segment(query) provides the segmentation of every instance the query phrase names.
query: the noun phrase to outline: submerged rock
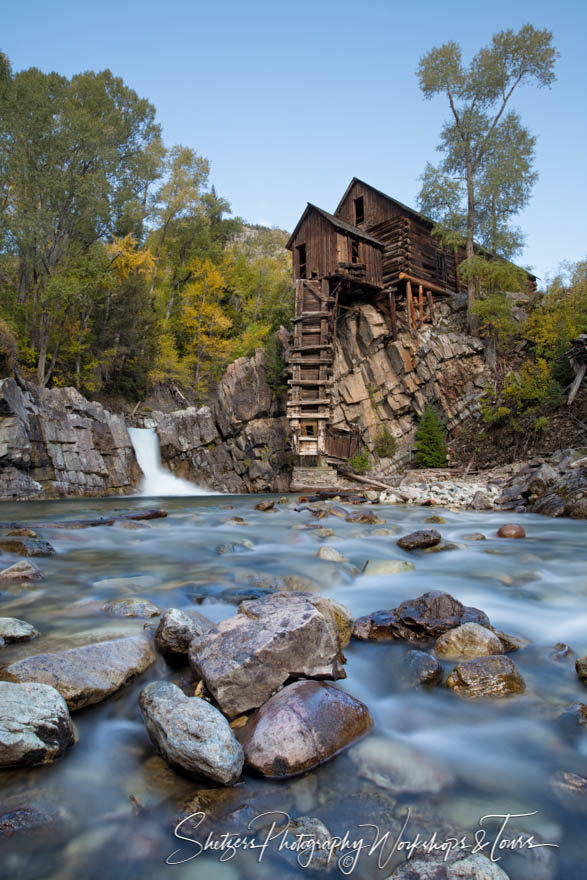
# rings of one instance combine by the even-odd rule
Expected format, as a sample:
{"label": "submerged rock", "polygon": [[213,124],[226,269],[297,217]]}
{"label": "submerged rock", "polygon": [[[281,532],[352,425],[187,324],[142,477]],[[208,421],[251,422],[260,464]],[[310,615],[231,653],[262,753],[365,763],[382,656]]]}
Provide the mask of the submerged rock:
{"label": "submerged rock", "polygon": [[403,744],[378,736],[372,736],[351,749],[350,756],[357,767],[358,774],[374,783],[379,787],[397,794],[435,794],[452,785],[454,781],[452,773],[440,764],[422,753]]}
{"label": "submerged rock", "polygon": [[496,655],[504,653],[504,647],[499,637],[490,630],[476,623],[465,623],[443,634],[437,639],[434,649],[436,656],[445,659],[467,659],[485,656]]}
{"label": "submerged rock", "polygon": [[377,560],[368,560],[365,564],[362,573],[366,575],[373,575],[377,576],[398,574],[412,571],[416,568],[412,563],[399,560],[375,559]]}
{"label": "submerged rock", "polygon": [[348,560],[341,553],[334,548],[328,545],[324,545],[319,548],[317,553],[317,557],[323,560],[331,561],[336,562],[345,562]]}
{"label": "submerged rock", "polygon": [[499,865],[489,860],[485,855],[477,854],[459,854],[453,858],[446,858],[443,853],[436,853],[424,858],[415,857],[403,863],[389,876],[388,880],[510,880],[509,875],[505,873]]}
{"label": "submerged rock", "polygon": [[0,682],[0,768],[47,763],[62,755],[75,741],[74,729],[67,706],[63,698],[52,686],[32,682],[20,684],[9,682]]}
{"label": "submerged rock", "polygon": [[578,678],[582,681],[583,684],[587,685],[587,656],[585,656],[576,660],[575,667]]}
{"label": "submerged rock", "polygon": [[363,736],[371,729],[372,719],[365,705],[332,685],[314,681],[299,681],[285,687],[271,698],[249,718],[246,725],[236,733],[242,744],[247,764],[267,777],[285,777],[304,772],[324,762]]}
{"label": "submerged rock", "polygon": [[491,628],[502,644],[503,650],[506,653],[520,650],[530,645],[530,641],[529,640],[517,635],[504,632],[493,627]]}
{"label": "submerged rock", "polygon": [[465,606],[449,594],[441,591],[430,591],[412,600],[406,600],[394,609],[376,611],[355,621],[353,634],[356,638],[381,641],[396,639],[402,639],[410,641],[425,641],[436,637],[466,622],[473,622],[489,627],[489,620],[485,614],[478,609]]}
{"label": "submerged rock", "polygon": [[150,683],[140,692],[139,703],[150,739],[160,752],[169,765],[197,777],[203,776],[223,784],[233,784],[240,776],[244,760],[242,747],[237,741],[227,721],[219,711],[204,700],[197,697],[186,697],[177,685],[164,681]]}
{"label": "submerged rock", "polygon": [[7,644],[28,641],[37,637],[39,633],[32,625],[19,619],[6,617],[0,617],[0,638]]}
{"label": "submerged rock", "polygon": [[440,533],[433,529],[428,530],[419,530],[402,537],[396,543],[403,549],[410,551],[417,549],[422,549],[434,546],[440,543],[441,539]]}
{"label": "submerged rock", "polygon": [[143,672],[154,663],[156,656],[149,641],[141,636],[130,636],[91,644],[55,653],[39,654],[16,661],[7,666],[5,672],[10,679],[22,682],[37,682],[52,686],[64,697],[71,711],[102,701],[120,688],[131,678]]}
{"label": "submerged rock", "polygon": [[325,604],[320,611],[306,596],[287,593],[277,593],[262,599],[241,603],[238,614],[221,622],[216,632],[205,634],[192,640],[189,651],[190,664],[218,702],[223,712],[232,717],[260,706],[290,677],[340,678],[345,676],[336,620]]}
{"label": "submerged rock", "polygon": [[103,611],[113,617],[119,617],[142,618],[147,619],[157,616],[161,613],[158,607],[148,600],[137,598],[128,598],[107,601],[102,607]]}
{"label": "submerged rock", "polygon": [[442,677],[442,668],[438,660],[428,652],[416,650],[409,650],[403,660],[403,666],[404,678],[407,685],[415,687],[420,686],[430,686],[438,684]]}
{"label": "submerged rock", "polygon": [[171,608],[164,611],[155,634],[155,646],[159,652],[171,659],[184,659],[187,663],[187,656],[190,643],[196,637],[216,630],[215,624],[196,611]]}
{"label": "submerged rock", "polygon": [[14,583],[40,580],[43,576],[39,569],[32,563],[24,561],[20,561],[1,571],[0,572],[0,583]]}
{"label": "submerged rock", "polygon": [[508,524],[501,527],[497,532],[497,536],[501,538],[525,538],[526,534],[524,528],[517,524]]}
{"label": "submerged rock", "polygon": [[525,692],[525,682],[516,666],[507,656],[489,656],[479,659],[473,660],[457,665],[447,680],[448,686],[457,694],[468,699],[474,699],[486,697],[504,697]]}
{"label": "submerged rock", "polygon": [[0,550],[5,552],[27,557],[49,556],[55,554],[55,550],[49,542],[37,539],[27,538],[14,538],[0,537]]}
{"label": "submerged rock", "polygon": [[264,511],[273,511],[275,508],[275,500],[265,500],[260,502],[255,505],[255,510]]}

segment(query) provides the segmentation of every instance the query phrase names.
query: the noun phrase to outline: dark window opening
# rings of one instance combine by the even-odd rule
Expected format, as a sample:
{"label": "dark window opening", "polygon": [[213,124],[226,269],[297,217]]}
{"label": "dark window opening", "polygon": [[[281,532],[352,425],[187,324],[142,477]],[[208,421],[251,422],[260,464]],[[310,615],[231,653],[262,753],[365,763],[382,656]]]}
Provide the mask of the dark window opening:
{"label": "dark window opening", "polygon": [[446,281],[446,268],[445,255],[442,253],[437,253],[436,258],[436,265],[437,275],[440,280],[444,282]]}
{"label": "dark window opening", "polygon": [[364,201],[363,197],[354,198],[354,200],[355,225],[359,225],[364,222],[365,218],[364,211]]}
{"label": "dark window opening", "polygon": [[316,427],[315,423],[302,423],[301,428],[301,435],[304,437],[311,437],[311,438],[316,436]]}
{"label": "dark window opening", "polygon": [[351,239],[351,263],[359,263],[359,243],[357,239]]}
{"label": "dark window opening", "polygon": [[306,245],[304,244],[296,247],[298,258],[298,274],[299,278],[303,279],[307,277],[307,268]]}

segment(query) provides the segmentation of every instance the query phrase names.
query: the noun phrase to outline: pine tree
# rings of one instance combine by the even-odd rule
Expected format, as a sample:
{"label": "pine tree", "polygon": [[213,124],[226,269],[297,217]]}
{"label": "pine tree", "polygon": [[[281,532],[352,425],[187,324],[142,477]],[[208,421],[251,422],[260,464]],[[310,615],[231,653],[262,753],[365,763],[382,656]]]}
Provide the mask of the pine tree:
{"label": "pine tree", "polygon": [[444,426],[439,416],[431,406],[427,406],[420,421],[415,437],[416,441],[417,463],[420,467],[440,467],[446,464],[447,459],[445,441],[445,431]]}

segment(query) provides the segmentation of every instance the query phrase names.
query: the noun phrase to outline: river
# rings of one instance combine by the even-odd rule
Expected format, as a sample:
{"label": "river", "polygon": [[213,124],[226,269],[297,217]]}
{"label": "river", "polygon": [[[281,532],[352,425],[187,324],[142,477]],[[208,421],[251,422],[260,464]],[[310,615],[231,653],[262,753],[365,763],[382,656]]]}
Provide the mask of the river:
{"label": "river", "polygon": [[[318,817],[336,834],[347,828],[354,837],[368,836],[360,823],[373,823],[396,832],[410,807],[414,825],[445,837],[451,827],[473,831],[487,814],[534,814],[510,820],[512,827],[536,833],[541,841],[555,846],[515,853],[499,862],[512,880],[578,880],[585,877],[585,793],[574,800],[552,785],[552,775],[562,770],[587,776],[587,735],[569,713],[565,721],[557,720],[562,710],[585,700],[586,691],[574,672],[574,656],[553,659],[555,643],[567,643],[579,657],[587,653],[587,548],[585,523],[524,515],[525,540],[502,540],[494,536],[498,527],[515,516],[380,505],[375,509],[386,525],[360,525],[330,516],[318,523],[290,497],[274,514],[254,510],[260,496],[86,499],[1,505],[0,519],[39,521],[38,535],[54,544],[57,555],[36,560],[46,577],[31,586],[0,592],[0,615],[24,618],[38,629],[42,636],[28,645],[2,648],[1,660],[66,647],[82,634],[142,630],[145,621],[110,618],[100,610],[104,600],[137,595],[165,607],[195,607],[216,622],[233,614],[245,591],[282,574],[310,579],[312,588],[347,605],[356,617],[438,588],[487,613],[495,627],[530,639],[530,646],[511,655],[527,682],[524,696],[485,703],[464,702],[442,686],[426,690],[404,689],[398,670],[405,646],[352,641],[345,651],[347,678],[335,684],[366,703],[374,719],[374,740],[385,754],[385,741],[409,747],[406,767],[422,753],[451,780],[436,793],[393,792],[364,775],[348,750],[302,778],[276,783],[247,776],[227,793],[182,777],[167,768],[151,746],[136,699],[145,682],[166,677],[183,684],[190,679],[189,668],[169,668],[163,660],[106,701],[72,715],[80,738],[64,758],[48,766],[0,772],[2,813],[32,804],[50,819],[26,835],[0,836],[1,877],[50,880],[157,878],[228,880],[307,876],[308,871],[273,850],[263,853],[239,849],[231,860],[209,851],[173,867],[165,861],[181,845],[177,861],[195,855],[196,848],[173,837],[176,818],[190,801],[208,806],[215,830],[245,830],[251,817],[268,810]],[[127,528],[115,526],[77,530],[42,528],[47,521],[90,517],[157,506],[167,509],[168,517]],[[429,525],[430,512],[441,514],[446,522],[435,527],[458,548],[446,552],[409,554],[395,545],[398,536]],[[385,577],[358,575],[367,559],[410,559],[416,570]],[[364,859],[353,869],[353,877],[389,877],[397,858],[380,870],[374,859]],[[324,542],[343,552],[349,564],[320,561],[315,553]],[[218,547],[244,541],[253,545],[220,554]],[[312,525],[334,530],[334,536],[320,537]],[[471,540],[470,533],[483,533],[487,540]],[[229,521],[241,516],[247,526]]]}

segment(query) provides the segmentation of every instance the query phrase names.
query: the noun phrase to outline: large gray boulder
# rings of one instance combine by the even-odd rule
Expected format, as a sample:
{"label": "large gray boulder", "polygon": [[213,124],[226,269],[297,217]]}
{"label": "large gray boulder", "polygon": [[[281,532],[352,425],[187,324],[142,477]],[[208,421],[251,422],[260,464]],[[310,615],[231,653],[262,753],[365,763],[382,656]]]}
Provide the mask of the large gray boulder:
{"label": "large gray boulder", "polygon": [[324,762],[365,735],[372,728],[372,720],[366,705],[335,687],[322,682],[305,680],[293,683],[282,689],[249,718],[246,724],[236,732],[243,746],[247,765],[268,777],[285,777],[304,772]]}
{"label": "large gray boulder", "polygon": [[206,634],[193,640],[189,650],[189,660],[195,674],[202,678],[224,712],[230,717],[260,706],[290,677],[304,677],[322,679],[335,679],[345,677],[337,622],[326,603],[319,610],[306,596],[293,593],[278,593],[267,597],[241,603],[238,614],[221,622],[217,632]]}
{"label": "large gray boulder", "polygon": [[149,683],[142,691],[139,698],[139,704],[150,738],[169,765],[196,777],[202,776],[223,784],[233,784],[240,776],[244,760],[243,748],[236,740],[228,722],[220,712],[204,700],[197,697],[188,697],[174,684],[163,681]]}
{"label": "large gray boulder", "polygon": [[182,610],[174,608],[169,608],[163,613],[155,634],[155,645],[158,651],[171,660],[187,660],[189,645],[194,638],[217,629],[216,625],[198,612],[193,610]]}
{"label": "large gray boulder", "polygon": [[5,673],[8,678],[20,682],[37,682],[52,686],[64,697],[71,711],[102,701],[120,688],[133,677],[143,672],[155,662],[156,655],[149,641],[141,636],[132,636],[124,638],[114,639],[69,649],[62,652],[39,654],[16,661],[6,666]]}
{"label": "large gray boulder", "polygon": [[74,729],[67,706],[63,698],[54,688],[44,684],[34,683],[19,684],[10,682],[0,682],[0,768],[47,763],[62,755],[75,741]]}

